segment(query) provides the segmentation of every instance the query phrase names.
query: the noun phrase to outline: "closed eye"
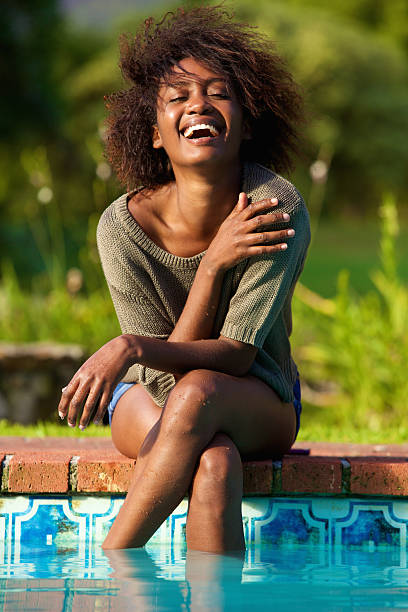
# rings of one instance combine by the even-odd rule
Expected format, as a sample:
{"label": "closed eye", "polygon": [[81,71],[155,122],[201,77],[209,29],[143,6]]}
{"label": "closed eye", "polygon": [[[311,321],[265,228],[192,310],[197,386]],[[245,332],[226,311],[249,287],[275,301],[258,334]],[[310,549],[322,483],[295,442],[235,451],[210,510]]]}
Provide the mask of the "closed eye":
{"label": "closed eye", "polygon": [[177,102],[181,101],[186,100],[186,96],[180,96],[170,99],[170,102]]}
{"label": "closed eye", "polygon": [[228,94],[224,93],[212,93],[214,94],[209,94],[210,97],[213,97],[221,99],[228,99],[231,97]]}

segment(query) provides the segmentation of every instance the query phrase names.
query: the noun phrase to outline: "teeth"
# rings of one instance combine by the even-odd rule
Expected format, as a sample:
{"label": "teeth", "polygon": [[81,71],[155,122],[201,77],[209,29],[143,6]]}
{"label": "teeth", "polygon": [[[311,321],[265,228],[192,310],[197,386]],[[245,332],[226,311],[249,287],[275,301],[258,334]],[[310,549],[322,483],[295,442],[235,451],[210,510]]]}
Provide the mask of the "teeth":
{"label": "teeth", "polygon": [[187,127],[185,131],[184,132],[184,137],[189,138],[194,131],[199,130],[208,129],[210,132],[212,136],[218,136],[219,132],[215,126],[207,124],[198,124],[191,126]]}

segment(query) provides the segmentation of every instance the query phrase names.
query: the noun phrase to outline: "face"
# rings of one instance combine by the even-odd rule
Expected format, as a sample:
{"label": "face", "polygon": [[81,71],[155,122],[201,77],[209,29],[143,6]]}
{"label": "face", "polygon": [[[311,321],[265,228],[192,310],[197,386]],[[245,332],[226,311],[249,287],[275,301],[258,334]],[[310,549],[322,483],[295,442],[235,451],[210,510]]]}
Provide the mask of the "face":
{"label": "face", "polygon": [[226,79],[192,58],[186,58],[179,63],[181,67],[174,67],[170,84],[163,85],[159,90],[157,112],[157,124],[154,128],[153,137],[153,148],[164,148],[174,168],[178,166],[190,166],[202,164],[229,163],[238,161],[241,142],[247,135],[243,126],[242,109],[233,91],[227,87]]}

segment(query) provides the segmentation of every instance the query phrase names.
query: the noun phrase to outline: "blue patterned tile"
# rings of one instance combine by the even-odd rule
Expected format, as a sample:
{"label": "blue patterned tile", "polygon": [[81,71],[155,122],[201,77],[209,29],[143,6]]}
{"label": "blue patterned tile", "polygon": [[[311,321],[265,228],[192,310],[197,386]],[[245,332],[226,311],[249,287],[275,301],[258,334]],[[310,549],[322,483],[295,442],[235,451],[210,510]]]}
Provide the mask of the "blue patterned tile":
{"label": "blue patterned tile", "polygon": [[[391,583],[408,584],[406,527],[408,523],[408,500],[313,498],[252,498],[243,500],[243,522],[248,551],[243,580],[253,582],[261,579],[264,572],[268,571],[268,580],[275,581],[274,567],[292,567],[294,554],[302,580],[308,581],[318,574],[323,582],[332,562],[337,565],[337,579],[350,582],[364,575],[364,568],[358,568],[353,560],[353,549],[364,550],[368,561],[376,555],[392,554],[387,571]],[[11,496],[0,499],[0,556],[1,576],[28,575],[33,571],[33,552],[53,549],[63,551],[68,561],[58,568],[61,574],[74,578],[103,578],[106,574],[106,561],[100,546],[123,501],[124,496],[49,496]],[[185,552],[185,528],[188,503],[184,500],[153,536],[147,546],[150,555],[162,572],[162,576],[176,580],[183,580]]]}
{"label": "blue patterned tile", "polygon": [[304,501],[298,500],[275,500],[273,499],[269,501],[268,508],[264,516],[256,518],[252,518],[251,532],[252,540],[255,545],[261,541],[276,545],[283,543],[296,545],[309,543],[323,545],[327,539],[327,520],[317,518],[313,515],[311,507],[311,500]]}
{"label": "blue patterned tile", "polygon": [[342,563],[348,563],[345,559],[349,557],[353,548],[364,549],[370,554],[380,554],[391,549],[399,551],[399,567],[406,567],[407,541],[406,536],[407,518],[400,518],[402,511],[401,502],[398,502],[399,516],[394,513],[394,502],[390,500],[380,500],[350,500],[349,512],[347,516],[336,521],[334,525],[334,558],[337,564]]}
{"label": "blue patterned tile", "polygon": [[[328,498],[246,498],[242,504],[244,531],[248,549],[248,576],[256,576],[260,550],[272,555],[271,562],[273,567],[273,551],[280,550],[279,555],[288,554],[288,560],[295,549],[300,566],[306,577],[309,567],[323,566],[330,555],[340,565],[353,547],[365,549],[368,554],[392,547],[399,552],[398,568],[407,566],[407,550],[408,500]],[[70,551],[81,560],[80,575],[92,577],[101,555],[100,545],[114,520],[124,499],[124,495],[98,496],[6,496],[0,499],[0,565],[12,572],[14,566],[30,566],[32,551],[46,549]],[[164,565],[175,568],[174,572],[178,575],[185,552],[185,529],[187,514],[187,502],[185,499],[148,542],[148,550]],[[282,553],[279,545],[284,543],[286,552]]]}

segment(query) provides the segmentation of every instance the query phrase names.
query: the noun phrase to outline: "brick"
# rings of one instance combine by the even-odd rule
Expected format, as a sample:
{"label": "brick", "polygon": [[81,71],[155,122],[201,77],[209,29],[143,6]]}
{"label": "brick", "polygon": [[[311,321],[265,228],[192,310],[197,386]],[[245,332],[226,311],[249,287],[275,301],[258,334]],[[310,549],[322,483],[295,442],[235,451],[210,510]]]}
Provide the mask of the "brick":
{"label": "brick", "polygon": [[268,495],[272,493],[273,479],[273,464],[271,460],[266,461],[248,461],[243,464],[243,479],[244,495]]}
{"label": "brick", "polygon": [[91,451],[81,456],[78,461],[77,468],[77,492],[103,492],[118,493],[127,492],[129,487],[135,464],[135,460],[126,457],[117,452],[106,453]]}
{"label": "brick", "polygon": [[398,458],[394,457],[387,458],[381,457],[361,457],[357,458],[351,457],[347,459],[350,463],[350,493],[360,495],[375,495],[408,496],[408,463],[405,457]]}
{"label": "brick", "polygon": [[15,493],[66,493],[68,490],[70,453],[56,452],[20,452],[16,454],[11,458],[9,466],[8,485],[8,491]]}
{"label": "brick", "polygon": [[73,455],[79,455],[84,451],[92,450],[115,451],[113,443],[110,438],[94,438],[83,436],[77,438],[69,437],[54,437],[32,438],[20,436],[0,436],[0,452],[7,454],[13,454],[22,451],[27,451],[44,452],[48,450],[57,452],[64,451]]}
{"label": "brick", "polygon": [[282,462],[281,481],[281,486],[282,492],[289,493],[317,493],[338,494],[342,492],[342,463],[340,458],[326,457],[307,457],[285,456]]}
{"label": "brick", "polygon": [[311,456],[324,456],[353,457],[385,457],[389,456],[402,457],[408,457],[408,443],[398,444],[364,444],[342,443],[320,442],[297,441],[294,447],[295,451],[299,449],[308,449]]}

